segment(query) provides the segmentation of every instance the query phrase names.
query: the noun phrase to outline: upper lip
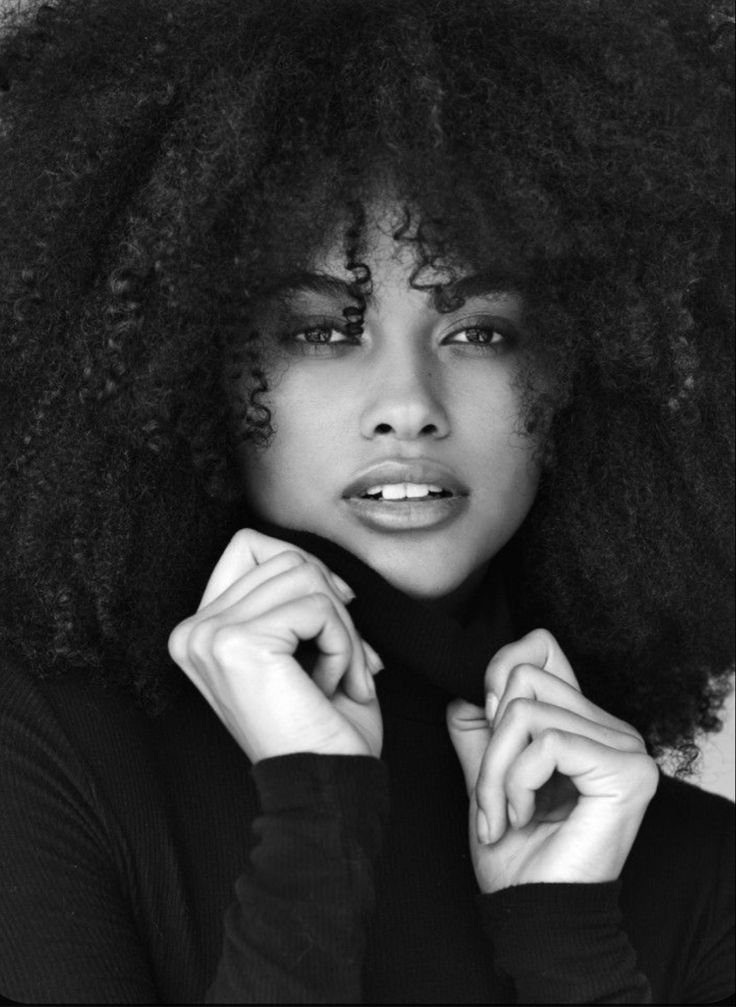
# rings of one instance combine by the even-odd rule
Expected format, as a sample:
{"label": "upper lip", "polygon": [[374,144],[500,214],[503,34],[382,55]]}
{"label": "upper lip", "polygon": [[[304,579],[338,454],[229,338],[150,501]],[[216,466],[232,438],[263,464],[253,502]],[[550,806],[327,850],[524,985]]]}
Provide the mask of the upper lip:
{"label": "upper lip", "polygon": [[417,459],[395,458],[378,462],[361,471],[358,475],[343,491],[343,499],[364,495],[369,488],[380,485],[401,483],[430,484],[438,485],[455,495],[468,495],[469,490],[455,474],[441,463],[430,459]]}

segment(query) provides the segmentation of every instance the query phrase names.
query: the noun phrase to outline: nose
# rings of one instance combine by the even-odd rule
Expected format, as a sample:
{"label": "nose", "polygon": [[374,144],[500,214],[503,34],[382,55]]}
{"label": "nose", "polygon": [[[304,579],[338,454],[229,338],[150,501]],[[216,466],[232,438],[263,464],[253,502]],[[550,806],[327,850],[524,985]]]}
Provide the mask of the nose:
{"label": "nose", "polygon": [[450,431],[449,418],[443,402],[441,378],[436,372],[435,362],[425,357],[416,347],[412,347],[409,340],[396,340],[393,350],[386,350],[376,361],[367,390],[360,423],[361,435],[370,440],[383,437],[392,437],[400,441],[424,438],[439,439],[446,437]]}

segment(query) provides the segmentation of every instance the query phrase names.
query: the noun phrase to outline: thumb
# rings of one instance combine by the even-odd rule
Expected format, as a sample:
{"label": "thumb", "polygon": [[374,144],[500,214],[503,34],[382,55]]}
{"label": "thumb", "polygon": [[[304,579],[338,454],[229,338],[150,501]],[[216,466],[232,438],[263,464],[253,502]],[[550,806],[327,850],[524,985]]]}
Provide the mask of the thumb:
{"label": "thumb", "polygon": [[457,698],[447,706],[447,722],[449,734],[463,771],[467,790],[469,794],[474,790],[477,781],[481,763],[491,735],[484,709]]}

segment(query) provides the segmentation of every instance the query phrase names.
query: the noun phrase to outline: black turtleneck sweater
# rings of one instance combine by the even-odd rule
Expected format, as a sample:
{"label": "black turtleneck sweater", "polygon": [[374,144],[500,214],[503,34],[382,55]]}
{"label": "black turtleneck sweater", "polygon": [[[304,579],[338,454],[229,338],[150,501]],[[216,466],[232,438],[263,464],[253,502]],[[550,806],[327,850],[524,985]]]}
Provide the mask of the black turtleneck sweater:
{"label": "black turtleneck sweater", "polygon": [[357,591],[350,610],[360,633],[377,648],[387,667],[376,679],[386,733],[382,759],[299,754],[250,764],[201,696],[187,683],[164,715],[151,719],[115,691],[99,688],[78,674],[44,680],[9,664],[0,673],[0,993],[13,1000],[42,1002],[179,1003],[711,1003],[732,993],[733,889],[732,804],[663,776],[619,883],[593,885],[524,885],[479,896],[468,854],[466,798],[462,775],[445,727],[445,706],[456,695],[478,702],[485,665],[512,631],[497,589],[487,584],[486,609],[462,623],[409,600],[344,550],[315,536],[289,533],[289,538],[319,556]]}

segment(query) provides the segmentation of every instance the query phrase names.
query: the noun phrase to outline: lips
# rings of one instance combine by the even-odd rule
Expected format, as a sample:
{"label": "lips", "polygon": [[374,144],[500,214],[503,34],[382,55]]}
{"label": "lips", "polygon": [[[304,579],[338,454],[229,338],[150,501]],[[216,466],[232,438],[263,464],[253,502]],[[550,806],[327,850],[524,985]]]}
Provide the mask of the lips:
{"label": "lips", "polygon": [[[373,465],[362,471],[343,491],[343,499],[369,499],[378,497],[383,502],[402,504],[411,498],[412,502],[431,501],[439,495],[443,497],[468,497],[469,490],[456,475],[442,464],[428,459],[389,459]],[[428,487],[429,494],[418,495],[418,487]],[[389,487],[388,494],[384,495],[384,487]]]}

